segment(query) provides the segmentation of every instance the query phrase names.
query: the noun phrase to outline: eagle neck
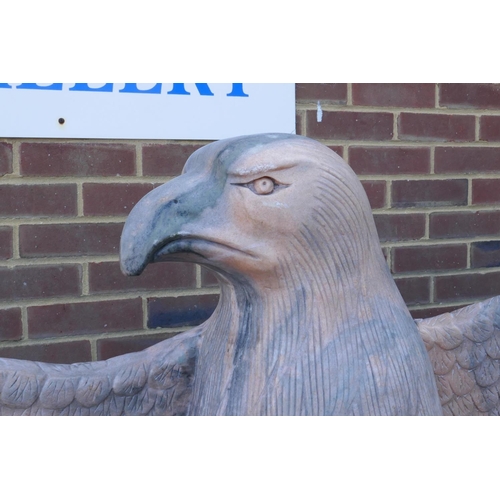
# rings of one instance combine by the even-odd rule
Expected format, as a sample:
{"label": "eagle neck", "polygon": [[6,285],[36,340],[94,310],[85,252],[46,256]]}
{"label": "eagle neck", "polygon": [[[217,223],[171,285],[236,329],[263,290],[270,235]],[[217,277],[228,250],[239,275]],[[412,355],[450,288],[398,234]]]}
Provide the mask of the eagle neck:
{"label": "eagle neck", "polygon": [[[335,280],[331,280],[331,270],[324,270],[330,279],[308,273],[307,265],[317,269],[317,263],[296,260],[283,259],[279,274],[284,286],[259,287],[247,280],[222,280],[220,302],[214,314],[204,325],[190,413],[196,415],[288,415],[369,414],[414,414],[439,413],[440,405],[436,394],[423,394],[427,385],[433,386],[433,376],[418,332],[381,256],[373,260],[371,273],[346,268],[344,277],[340,266]],[[430,379],[430,384],[419,384],[422,378]]]}

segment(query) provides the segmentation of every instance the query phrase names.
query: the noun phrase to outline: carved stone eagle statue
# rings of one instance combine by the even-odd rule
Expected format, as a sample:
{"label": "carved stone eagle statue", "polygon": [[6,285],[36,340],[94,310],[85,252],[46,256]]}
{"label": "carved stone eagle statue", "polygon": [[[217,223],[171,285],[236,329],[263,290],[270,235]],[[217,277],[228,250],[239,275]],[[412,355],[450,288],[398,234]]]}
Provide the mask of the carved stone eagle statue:
{"label": "carved stone eagle statue", "polygon": [[124,227],[121,244],[121,263],[124,274],[138,275],[150,261],[182,261],[198,263],[216,272],[221,286],[221,299],[212,317],[202,325],[139,352],[97,362],[60,365],[0,358],[0,409],[2,414],[55,415],[392,415],[472,415],[500,413],[500,297],[434,319],[413,321],[384,261],[367,197],[351,168],[330,149],[310,139],[296,135],[266,134],[222,140],[200,148],[188,159],[181,176],[152,191],[134,207]]}

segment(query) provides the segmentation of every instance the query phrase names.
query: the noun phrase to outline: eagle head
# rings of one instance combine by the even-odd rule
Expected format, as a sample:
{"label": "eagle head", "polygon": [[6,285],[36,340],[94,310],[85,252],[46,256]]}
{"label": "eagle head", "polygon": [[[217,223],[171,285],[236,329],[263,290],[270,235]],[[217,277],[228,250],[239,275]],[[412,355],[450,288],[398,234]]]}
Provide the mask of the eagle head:
{"label": "eagle head", "polygon": [[311,247],[316,257],[321,254],[325,256],[347,252],[351,261],[362,262],[366,245],[357,244],[361,233],[378,243],[368,202],[364,190],[349,166],[337,155],[324,145],[303,136],[284,134],[260,134],[217,141],[195,151],[187,161],[181,175],[150,192],[131,211],[122,233],[120,253],[122,271],[127,275],[139,275],[148,263],[162,261],[188,261],[205,265],[223,275],[242,276],[256,280],[272,277],[279,278],[285,261],[296,259],[297,253],[307,254]]}

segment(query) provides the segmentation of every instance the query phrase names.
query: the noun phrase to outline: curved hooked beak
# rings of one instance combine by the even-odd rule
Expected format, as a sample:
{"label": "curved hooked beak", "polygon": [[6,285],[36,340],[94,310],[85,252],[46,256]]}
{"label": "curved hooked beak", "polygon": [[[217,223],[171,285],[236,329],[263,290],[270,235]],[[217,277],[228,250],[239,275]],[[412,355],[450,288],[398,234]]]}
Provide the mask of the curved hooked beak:
{"label": "curved hooked beak", "polygon": [[132,210],[127,219],[122,232],[120,246],[120,259],[121,269],[124,274],[130,276],[139,275],[153,258],[156,251],[170,238],[178,233],[182,223],[175,214],[171,207],[178,203],[173,187],[170,182],[155,189],[142,198]]}
{"label": "curved hooked beak", "polygon": [[187,233],[182,229],[188,224],[196,222],[203,210],[215,204],[223,188],[223,180],[213,176],[196,177],[188,175],[182,175],[153,190],[140,200],[138,204],[133,208],[127,219],[122,233],[120,247],[120,257],[121,269],[124,274],[131,276],[140,274],[148,264],[154,260],[157,253],[162,249],[162,260],[168,260],[168,255],[181,251],[189,251],[189,245],[171,245],[165,248],[170,243],[182,239]]}

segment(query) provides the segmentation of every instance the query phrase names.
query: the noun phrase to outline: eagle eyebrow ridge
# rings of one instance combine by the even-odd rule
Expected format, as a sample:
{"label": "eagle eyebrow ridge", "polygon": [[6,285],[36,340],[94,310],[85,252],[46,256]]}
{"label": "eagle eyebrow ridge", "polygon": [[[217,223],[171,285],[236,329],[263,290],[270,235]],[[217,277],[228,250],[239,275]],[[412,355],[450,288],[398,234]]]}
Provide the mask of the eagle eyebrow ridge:
{"label": "eagle eyebrow ridge", "polygon": [[283,170],[295,167],[297,165],[296,163],[280,164],[276,165],[267,163],[261,163],[263,164],[251,165],[253,166],[239,168],[235,171],[229,172],[229,176],[245,177],[254,175],[265,174],[276,171]]}

